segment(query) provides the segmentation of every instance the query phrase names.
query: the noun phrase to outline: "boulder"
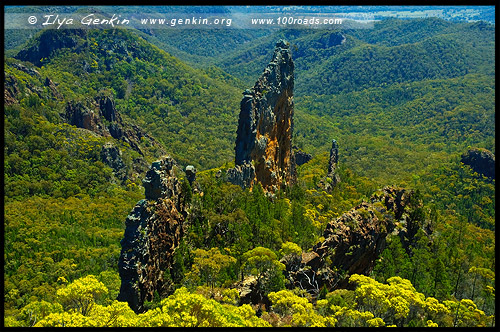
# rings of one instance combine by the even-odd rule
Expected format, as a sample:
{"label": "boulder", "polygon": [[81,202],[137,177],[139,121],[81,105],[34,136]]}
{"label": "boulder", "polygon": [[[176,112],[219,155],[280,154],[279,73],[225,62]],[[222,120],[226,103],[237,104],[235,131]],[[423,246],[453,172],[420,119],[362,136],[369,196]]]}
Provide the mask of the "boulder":
{"label": "boulder", "polygon": [[187,165],[185,169],[186,177],[191,187],[192,185],[193,187],[193,183],[196,179],[196,173],[197,171],[195,167],[191,165]]}
{"label": "boulder", "polygon": [[303,151],[297,149],[297,150],[294,151],[295,158],[295,162],[297,166],[300,166],[308,162],[312,159],[312,155]]}
{"label": "boulder", "polygon": [[386,187],[377,192],[371,197],[369,202],[363,202],[338,218],[328,223],[323,234],[324,241],[317,243],[313,248],[311,252],[303,254],[300,264],[287,262],[283,262],[286,267],[285,275],[291,282],[290,288],[298,287],[307,291],[315,297],[324,285],[329,290],[348,287],[348,277],[353,274],[370,274],[374,267],[376,261],[386,246],[387,235],[395,232],[406,241],[402,241],[403,245],[408,246],[416,232],[416,227],[425,230],[422,220],[413,220],[411,212],[421,207],[422,201],[412,198],[414,191],[395,187]]}

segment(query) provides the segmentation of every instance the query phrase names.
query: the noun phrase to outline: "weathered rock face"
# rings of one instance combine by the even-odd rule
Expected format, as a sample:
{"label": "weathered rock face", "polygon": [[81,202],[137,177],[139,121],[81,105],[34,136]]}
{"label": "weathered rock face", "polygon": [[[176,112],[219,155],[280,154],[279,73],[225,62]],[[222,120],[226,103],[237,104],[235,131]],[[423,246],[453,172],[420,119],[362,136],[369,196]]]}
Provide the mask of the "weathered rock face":
{"label": "weathered rock face", "polygon": [[107,130],[102,123],[98,114],[81,103],[79,102],[68,102],[66,107],[66,111],[65,118],[67,119],[68,123],[77,127],[86,129],[103,136],[110,136]]}
{"label": "weathered rock face", "polygon": [[251,187],[255,180],[255,169],[251,163],[245,163],[241,165],[237,165],[233,168],[227,170],[227,180],[233,184],[241,186],[243,188]]}
{"label": "weathered rock face", "polygon": [[68,102],[64,116],[65,120],[70,124],[82,128],[90,130],[102,136],[110,136],[116,139],[121,140],[127,143],[142,156],[145,156],[139,143],[142,137],[149,140],[151,144],[160,147],[160,145],[157,141],[136,125],[126,123],[122,118],[119,111],[116,109],[114,100],[110,94],[102,92],[93,99],[95,100],[87,101],[85,104],[81,102]]}
{"label": "weathered rock face", "polygon": [[99,106],[99,109],[101,114],[106,120],[110,122],[114,122],[118,120],[118,116],[119,116],[115,107],[115,103],[113,99],[108,96],[100,95],[95,98],[95,99]]}
{"label": "weathered rock face", "polygon": [[260,182],[266,191],[275,191],[282,185],[290,184],[295,180],[294,167],[294,160],[291,147],[293,127],[293,110],[294,66],[288,44],[282,40],[277,43],[272,59],[252,89],[245,90],[241,104],[241,108],[239,117],[235,150],[235,169],[228,171],[228,180],[244,187],[250,186],[256,181]]}
{"label": "weathered rock face", "polygon": [[300,166],[308,162],[312,159],[312,155],[303,151],[296,149],[294,152],[296,166]]}
{"label": "weathered rock face", "polygon": [[331,179],[332,181],[332,185],[335,186],[339,181],[340,183],[340,178],[336,171],[337,169],[338,162],[339,158],[338,145],[337,141],[334,138],[332,141],[332,147],[330,151],[329,165],[328,170],[327,177]]}
{"label": "weathered rock face", "polygon": [[338,145],[337,141],[334,138],[332,141],[332,146],[330,150],[330,155],[329,160],[328,171],[327,176],[321,179],[318,185],[318,187],[330,193],[336,185],[340,182],[340,177],[337,171],[339,158]]}
{"label": "weathered rock face", "polygon": [[197,171],[195,167],[191,165],[187,165],[185,171],[186,177],[190,185],[192,186],[194,181],[196,180],[196,173]]}
{"label": "weathered rock face", "polygon": [[494,154],[490,151],[485,149],[476,148],[472,148],[463,154],[461,158],[461,162],[465,164],[470,166],[474,171],[490,178],[495,179],[495,158]]}
{"label": "weathered rock face", "polygon": [[[144,157],[144,153],[141,147],[141,142],[146,141],[151,145],[156,147],[161,153],[164,151],[160,144],[156,140],[135,124],[130,124],[123,120],[121,114],[116,108],[113,98],[109,93],[102,91],[92,100],[86,100],[82,102],[77,102],[71,101],[67,103],[66,112],[62,116],[66,122],[77,127],[89,130],[101,136],[110,137],[120,140],[128,144],[134,150]],[[134,173],[142,173],[148,166],[141,157],[134,160],[132,169],[128,169],[124,172],[114,172],[116,177],[123,181],[127,179],[129,175],[136,176]],[[116,167],[110,164],[110,159],[105,156],[111,151],[103,150],[101,153],[102,161],[110,166],[116,171]],[[121,156],[121,151],[117,151]]]}
{"label": "weathered rock face", "polygon": [[362,203],[328,224],[324,232],[325,241],[315,244],[312,252],[302,255],[302,262],[284,262],[287,267],[286,274],[293,287],[299,287],[308,291],[315,296],[324,285],[330,290],[347,287],[347,279],[352,274],[369,274],[373,269],[377,258],[385,248],[387,235],[395,231],[402,237],[411,238],[415,234],[415,229],[422,226],[419,220],[412,220],[412,211],[421,207],[421,201],[415,202],[411,198],[414,192],[399,188],[387,187],[371,196],[370,202]]}
{"label": "weathered rock face", "polygon": [[122,154],[119,148],[112,144],[113,143],[108,142],[103,145],[100,156],[102,161],[107,165],[111,167],[116,177],[121,180],[125,180],[127,176],[127,170],[122,158]]}
{"label": "weathered rock face", "polygon": [[122,248],[118,265],[121,279],[121,286],[118,301],[126,301],[135,312],[144,312],[144,301],[152,301],[155,291],[161,296],[168,295],[171,286],[164,277],[164,272],[172,266],[174,250],[179,244],[184,232],[184,222],[187,218],[187,214],[180,183],[175,174],[176,168],[174,159],[165,157],[159,161],[153,163],[143,182],[146,193],[146,198],[138,202],[126,219],[125,223],[126,227],[124,237],[121,241]]}

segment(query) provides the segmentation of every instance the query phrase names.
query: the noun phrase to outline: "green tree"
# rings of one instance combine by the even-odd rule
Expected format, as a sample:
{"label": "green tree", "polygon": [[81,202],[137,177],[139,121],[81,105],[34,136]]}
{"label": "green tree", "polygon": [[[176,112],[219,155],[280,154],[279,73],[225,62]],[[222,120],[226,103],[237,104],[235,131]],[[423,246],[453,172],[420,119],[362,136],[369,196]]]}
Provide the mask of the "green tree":
{"label": "green tree", "polygon": [[212,291],[215,286],[220,286],[226,277],[222,272],[236,262],[235,258],[231,256],[222,254],[218,248],[212,248],[208,251],[199,249],[194,250],[194,262],[192,266],[191,271],[186,274],[186,279],[195,284],[199,282],[203,283],[211,287]]}
{"label": "green tree", "polygon": [[246,275],[252,275],[257,277],[257,284],[262,296],[272,291],[277,291],[284,288],[285,278],[282,272],[285,268],[285,265],[279,262],[275,253],[270,249],[262,247],[257,247],[243,254],[243,270]]}
{"label": "green tree", "polygon": [[143,314],[139,315],[139,326],[150,327],[236,327],[248,327],[269,326],[269,324],[256,316],[254,310],[247,304],[240,307],[236,307],[229,305],[222,305],[212,299],[208,299],[201,295],[188,292],[186,288],[182,287],[176,290],[174,294],[161,301],[161,307],[149,311]]}
{"label": "green tree", "polygon": [[410,266],[410,261],[406,252],[401,243],[399,236],[391,236],[387,238],[388,244],[382,253],[374,269],[374,274],[377,280],[381,282],[393,276],[400,276],[405,278],[408,277]]}
{"label": "green tree", "polygon": [[108,292],[108,288],[93,275],[88,275],[79,279],[78,279],[57,291],[57,295],[61,302],[68,308],[73,308],[82,315],[85,316],[89,314],[95,304],[96,300]]}

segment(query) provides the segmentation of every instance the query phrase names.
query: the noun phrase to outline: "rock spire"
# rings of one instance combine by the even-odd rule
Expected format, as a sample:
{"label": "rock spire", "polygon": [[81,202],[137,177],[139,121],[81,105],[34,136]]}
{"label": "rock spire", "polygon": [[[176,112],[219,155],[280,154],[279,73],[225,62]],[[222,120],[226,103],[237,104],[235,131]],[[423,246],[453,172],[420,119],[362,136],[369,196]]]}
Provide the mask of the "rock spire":
{"label": "rock spire", "polygon": [[228,170],[228,180],[243,187],[250,187],[256,182],[260,182],[265,190],[273,192],[278,190],[280,186],[292,183],[295,179],[295,164],[292,149],[293,118],[294,108],[293,96],[294,82],[294,64],[292,60],[290,48],[287,42],[280,40],[277,44],[271,61],[253,87],[244,91],[240,109],[235,150],[235,168]]}

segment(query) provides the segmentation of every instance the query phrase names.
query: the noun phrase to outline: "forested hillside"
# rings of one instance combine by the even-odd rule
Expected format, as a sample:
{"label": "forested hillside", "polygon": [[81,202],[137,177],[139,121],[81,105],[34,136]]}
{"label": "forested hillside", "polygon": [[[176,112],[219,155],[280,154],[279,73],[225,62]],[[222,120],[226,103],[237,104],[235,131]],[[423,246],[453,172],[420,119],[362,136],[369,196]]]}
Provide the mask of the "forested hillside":
{"label": "forested hillside", "polygon": [[[26,43],[8,52],[4,60],[4,284],[5,326],[330,326],[338,327],[365,326],[495,326],[495,178],[464,162],[463,155],[474,149],[488,156],[495,154],[495,26],[485,22],[463,23],[431,18],[404,20],[390,19],[377,22],[372,30],[249,30],[137,31],[130,29],[47,29],[32,36]],[[270,194],[257,182],[251,189],[230,184],[224,175],[234,164],[236,133],[243,89],[251,88],[272,57],[274,46],[281,37],[287,40],[295,64],[293,145],[313,158],[296,168],[296,182]],[[143,179],[158,166],[154,162],[167,153],[177,162],[171,175],[186,211],[182,238],[172,252],[172,264],[163,273],[166,285],[138,313],[117,299],[121,283],[118,266],[127,217],[136,203],[153,213],[168,213],[155,210],[143,187]],[[376,242],[380,249],[369,273],[348,273],[346,265],[364,250],[359,234]],[[310,269],[319,275],[329,268],[340,281],[336,287],[294,287],[293,272],[307,280]],[[321,269],[315,257],[334,231],[354,234],[326,258]],[[327,176],[332,138],[338,142],[337,183]],[[194,183],[185,171],[188,164],[197,170]],[[374,232],[367,231],[371,221],[378,221]]]}

